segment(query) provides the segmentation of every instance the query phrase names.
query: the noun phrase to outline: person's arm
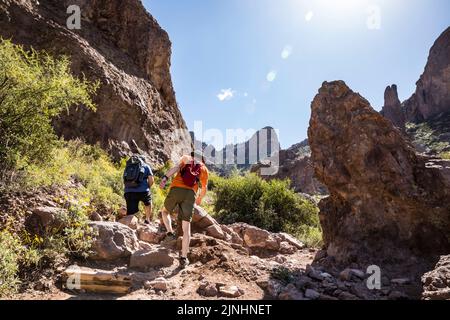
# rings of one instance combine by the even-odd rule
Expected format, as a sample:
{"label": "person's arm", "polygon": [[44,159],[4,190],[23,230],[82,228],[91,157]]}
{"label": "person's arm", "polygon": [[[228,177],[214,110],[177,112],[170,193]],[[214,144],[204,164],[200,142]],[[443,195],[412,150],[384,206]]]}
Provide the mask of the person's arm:
{"label": "person's arm", "polygon": [[164,189],[168,180],[175,174],[180,171],[181,168],[184,164],[185,163],[183,158],[182,158],[179,163],[169,170],[165,175],[161,181],[160,186],[161,189]]}
{"label": "person's arm", "polygon": [[201,205],[202,201],[205,196],[207,192],[208,182],[208,178],[209,174],[207,169],[205,168],[201,175],[200,179],[201,187],[200,192],[196,200],[196,205]]}
{"label": "person's arm", "polygon": [[154,182],[154,178],[153,176],[149,176],[148,179],[148,184],[150,188],[153,186]]}

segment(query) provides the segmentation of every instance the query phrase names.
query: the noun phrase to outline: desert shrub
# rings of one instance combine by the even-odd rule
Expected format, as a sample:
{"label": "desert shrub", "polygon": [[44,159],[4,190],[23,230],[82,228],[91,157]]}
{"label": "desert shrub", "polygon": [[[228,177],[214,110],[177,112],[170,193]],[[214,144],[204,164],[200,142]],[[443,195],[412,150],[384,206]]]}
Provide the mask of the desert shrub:
{"label": "desert shrub", "polygon": [[78,202],[90,204],[91,210],[114,212],[123,202],[123,185],[122,176],[125,164],[125,160],[117,164],[112,161],[106,152],[102,150],[99,146],[94,146],[88,145],[78,140],[72,141],[59,141],[58,145],[52,150],[51,156],[51,160],[45,163],[33,164],[25,166],[23,176],[21,183],[25,189],[35,189],[50,186],[64,186],[70,181],[81,184],[81,186],[73,191],[74,195]]}
{"label": "desert shrub", "polygon": [[290,233],[304,241],[309,245],[320,245],[321,241],[321,234],[317,206],[294,192],[290,187],[290,182],[287,180],[275,180],[266,181],[254,174],[248,174],[244,176],[235,175],[229,178],[212,177],[212,189],[215,195],[215,201],[214,208],[217,216],[223,223],[243,222],[251,224],[268,230],[274,232],[286,232]]}
{"label": "desert shrub", "polygon": [[57,139],[55,135],[51,124],[52,120],[62,112],[76,105],[82,105],[91,109],[96,109],[90,97],[97,91],[98,83],[93,84],[86,80],[73,77],[70,72],[70,61],[66,56],[56,59],[44,52],[38,52],[32,49],[28,51],[6,40],[0,39],[0,137],[0,161],[2,165],[2,171],[14,169],[20,160],[23,163],[41,163],[49,159]]}
{"label": "desert shrub", "polygon": [[20,282],[20,281],[17,275],[19,269],[19,265],[18,261],[20,256],[21,246],[20,242],[7,231],[1,231],[0,234],[0,298],[8,294],[15,292]]}
{"label": "desert shrub", "polygon": [[42,230],[37,234],[32,234],[25,230],[18,233],[11,230],[6,226],[0,233],[0,297],[15,293],[22,282],[21,275],[28,278],[24,280],[29,280],[28,275],[48,267],[52,267],[57,264],[63,263],[69,258],[85,258],[89,255],[94,235],[94,231],[88,224],[87,216],[84,210],[81,206],[72,206],[67,211],[62,209],[57,218],[61,223],[61,227],[53,227]]}
{"label": "desert shrub", "polygon": [[440,154],[440,157],[443,159],[450,160],[450,151],[446,152],[444,152]]}

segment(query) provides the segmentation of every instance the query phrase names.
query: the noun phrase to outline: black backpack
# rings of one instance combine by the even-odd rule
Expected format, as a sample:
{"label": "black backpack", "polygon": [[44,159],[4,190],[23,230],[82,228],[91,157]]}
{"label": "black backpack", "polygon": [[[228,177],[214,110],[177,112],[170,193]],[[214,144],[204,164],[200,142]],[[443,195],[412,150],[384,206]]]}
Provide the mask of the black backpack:
{"label": "black backpack", "polygon": [[145,168],[143,160],[138,156],[133,156],[127,161],[123,176],[125,187],[136,187],[143,181],[145,174]]}

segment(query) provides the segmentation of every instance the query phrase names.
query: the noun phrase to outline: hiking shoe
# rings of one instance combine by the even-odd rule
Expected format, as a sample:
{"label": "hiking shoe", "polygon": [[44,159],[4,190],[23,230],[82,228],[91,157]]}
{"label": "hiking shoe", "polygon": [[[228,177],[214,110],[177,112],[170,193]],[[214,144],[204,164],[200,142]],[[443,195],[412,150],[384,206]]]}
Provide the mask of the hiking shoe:
{"label": "hiking shoe", "polygon": [[181,257],[179,258],[180,262],[180,268],[186,268],[190,263],[188,259],[189,258],[183,257]]}

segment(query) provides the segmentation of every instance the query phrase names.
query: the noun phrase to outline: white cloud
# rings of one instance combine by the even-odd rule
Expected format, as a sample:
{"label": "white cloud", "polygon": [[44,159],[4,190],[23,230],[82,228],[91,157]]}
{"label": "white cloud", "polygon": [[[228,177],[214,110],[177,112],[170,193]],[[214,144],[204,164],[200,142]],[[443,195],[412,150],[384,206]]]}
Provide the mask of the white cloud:
{"label": "white cloud", "polygon": [[242,95],[244,95],[244,97],[248,97],[248,93],[246,92]]}
{"label": "white cloud", "polygon": [[309,11],[305,16],[305,20],[308,22],[310,22],[312,19],[314,15],[313,11]]}
{"label": "white cloud", "polygon": [[288,46],[285,46],[281,54],[282,59],[287,59],[291,56],[293,49],[291,46],[287,45]]}
{"label": "white cloud", "polygon": [[217,98],[221,101],[225,101],[230,100],[234,97],[235,93],[235,91],[230,88],[228,89],[222,89],[220,93],[218,95],[217,93]]}
{"label": "white cloud", "polygon": [[277,75],[277,71],[273,70],[271,71],[267,74],[266,78],[268,82],[272,82],[276,79]]}

